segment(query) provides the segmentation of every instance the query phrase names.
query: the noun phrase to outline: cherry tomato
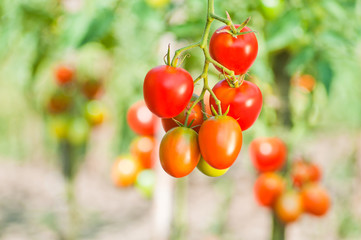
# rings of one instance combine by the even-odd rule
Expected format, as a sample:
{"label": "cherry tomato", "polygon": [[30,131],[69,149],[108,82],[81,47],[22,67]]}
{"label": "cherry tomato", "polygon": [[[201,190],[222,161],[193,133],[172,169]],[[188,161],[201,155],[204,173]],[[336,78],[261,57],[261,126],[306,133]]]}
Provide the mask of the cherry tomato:
{"label": "cherry tomato", "polygon": [[58,116],[60,117],[54,117],[49,120],[49,129],[51,134],[58,139],[65,139],[67,136],[69,125],[69,119],[63,116]]}
{"label": "cherry tomato", "polygon": [[142,136],[133,140],[130,147],[131,148],[131,152],[133,156],[137,157],[143,168],[148,169],[153,167],[155,162],[156,157],[157,159],[156,150],[157,146],[155,138],[150,136]]}
{"label": "cherry tomato", "polygon": [[103,93],[103,86],[101,81],[97,80],[88,80],[84,82],[82,86],[82,91],[85,96],[89,99],[95,99],[100,97]]}
{"label": "cherry tomato", "polygon": [[284,193],[276,200],[275,207],[275,212],[280,220],[281,220],[285,223],[288,223],[296,221],[300,216],[303,212],[303,206],[302,199],[299,193],[295,191],[289,191]]}
{"label": "cherry tomato", "polygon": [[106,117],[106,110],[102,103],[96,100],[92,100],[86,104],[85,114],[86,118],[88,121],[92,126],[96,126],[102,124]]}
{"label": "cherry tomato", "polygon": [[255,168],[260,172],[276,171],[282,168],[285,162],[287,154],[287,150],[285,145],[281,139],[273,137],[271,138],[258,138],[252,141],[250,145],[250,149],[249,150],[251,159]]}
{"label": "cherry tomato", "polygon": [[[188,120],[188,124],[192,122],[193,120],[191,127],[197,126],[199,127],[192,128],[197,132],[199,132],[200,126],[203,122],[202,103],[198,102],[192,110],[190,115],[189,116]],[[189,102],[187,106],[180,114],[173,118],[177,121],[183,124],[185,123],[186,117],[186,113],[190,108],[198,97],[197,95],[193,94],[193,95],[190,102]],[[162,122],[163,127],[166,132],[175,127],[178,127],[178,124],[171,118],[164,118],[163,117]]]}
{"label": "cherry tomato", "polygon": [[145,169],[147,170],[142,170],[137,176],[135,184],[136,189],[146,198],[151,198],[153,194],[154,189],[156,180],[156,177],[154,171],[149,169]]}
{"label": "cherry tomato", "polygon": [[212,177],[216,177],[224,175],[229,169],[230,168],[222,169],[218,169],[214,168],[207,163],[203,158],[201,158],[197,166],[198,170],[207,176]]}
{"label": "cherry tomato", "polygon": [[178,178],[186,176],[192,172],[197,165],[201,157],[199,148],[198,143],[198,137],[197,133],[193,130],[189,128],[183,127],[178,127],[172,129],[166,133],[161,142],[160,146],[159,155],[162,167],[168,174],[174,177]]}
{"label": "cherry tomato", "polygon": [[204,159],[208,164],[214,168],[219,169],[225,169],[230,167],[234,163],[237,158],[242,146],[242,131],[237,122],[234,118],[227,116],[215,116],[206,120],[202,125],[199,132],[199,136],[198,136],[201,153]]}
{"label": "cherry tomato", "polygon": [[[245,74],[251,66],[255,60],[257,56],[258,50],[258,44],[256,36],[253,32],[248,33],[243,35],[239,35],[235,37],[230,34],[226,32],[220,32],[223,30],[230,30],[230,26],[223,26],[214,32],[211,38],[209,46],[210,50],[211,57],[219,63],[225,67],[229,69],[234,71],[235,75]],[[245,32],[252,31],[249,27],[244,27],[240,32]],[[216,67],[219,71],[223,73],[222,69]],[[235,25],[236,29],[241,25]]]}
{"label": "cherry tomato", "polygon": [[151,112],[152,112],[159,117],[164,118],[170,118],[175,117],[185,109],[191,99],[194,87],[192,76],[184,69],[166,65],[164,66],[159,66],[152,69],[148,72],[144,80],[143,91],[145,102]]}
{"label": "cherry tomato", "polygon": [[321,170],[320,169],[316,164],[310,163],[309,166],[310,177],[310,181],[311,181],[315,182],[320,181],[320,180],[322,176]]}
{"label": "cherry tomato", "polygon": [[282,0],[261,0],[261,9],[263,13],[263,14],[267,19],[272,20],[278,18],[282,13],[284,9],[284,1]]}
{"label": "cherry tomato", "polygon": [[302,199],[305,211],[306,212],[314,215],[319,216],[325,215],[328,211],[330,207],[330,198],[326,190],[317,184],[309,184],[303,188],[301,192]]}
{"label": "cherry tomato", "polygon": [[317,165],[310,163],[307,162],[303,160],[298,160],[293,163],[292,168],[291,174],[293,182],[293,184],[297,187],[301,187],[305,184],[309,182],[316,182],[320,180],[321,176],[321,172]]}
{"label": "cherry tomato", "polygon": [[258,201],[260,205],[270,207],[272,207],[276,201],[279,196],[281,195],[285,188],[285,182],[283,178],[279,175],[273,172],[267,172],[269,173],[264,173],[260,175],[256,181],[254,186],[254,190],[255,196]]}
{"label": "cherry tomato", "polygon": [[129,109],[127,115],[127,122],[129,126],[133,131],[139,135],[149,135],[154,136],[156,133],[159,122],[159,121],[158,117],[153,114],[148,108],[143,100],[140,100],[132,105]]}
{"label": "cherry tomato", "polygon": [[85,119],[81,118],[74,118],[70,123],[67,136],[70,143],[71,143],[74,145],[80,145],[86,143],[89,137],[90,133],[90,128],[87,121]]}
{"label": "cherry tomato", "polygon": [[299,88],[304,91],[308,93],[313,91],[315,87],[316,83],[316,82],[315,78],[311,75],[305,74],[307,75],[302,75],[298,77],[295,78],[292,83]]}
{"label": "cherry tomato", "polygon": [[119,187],[126,187],[132,185],[136,180],[137,174],[141,171],[141,167],[137,159],[132,156],[128,155],[130,156],[119,156],[113,165],[111,171],[111,177],[113,181],[114,184]]}
{"label": "cherry tomato", "polygon": [[56,80],[56,82],[60,85],[64,85],[71,82],[73,80],[74,74],[74,70],[72,67],[65,65],[60,65],[56,67],[54,73]]}
{"label": "cherry tomato", "polygon": [[[243,81],[242,85],[236,88],[230,87],[226,80],[222,80],[213,87],[213,91],[217,97],[221,101],[222,113],[226,112],[229,106],[229,111],[228,115],[236,119],[240,126],[243,131],[249,128],[255,122],[259,115],[262,107],[262,94],[259,88],[254,83],[247,81]],[[217,110],[217,106],[213,97],[210,97],[210,104]]]}
{"label": "cherry tomato", "polygon": [[66,111],[70,108],[72,103],[72,99],[70,95],[66,92],[61,90],[58,90],[51,96],[48,104],[48,111],[49,109],[50,113],[57,114],[62,113]]}
{"label": "cherry tomato", "polygon": [[151,7],[156,8],[163,8],[169,4],[170,0],[145,0],[147,4]]}

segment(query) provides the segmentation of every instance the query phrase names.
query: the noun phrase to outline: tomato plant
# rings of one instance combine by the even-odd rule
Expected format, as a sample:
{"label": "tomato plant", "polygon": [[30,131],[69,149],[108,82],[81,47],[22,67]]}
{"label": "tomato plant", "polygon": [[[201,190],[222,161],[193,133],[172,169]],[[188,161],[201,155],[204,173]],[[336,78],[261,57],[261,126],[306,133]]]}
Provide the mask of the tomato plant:
{"label": "tomato plant", "polygon": [[137,157],[143,168],[148,169],[153,167],[155,162],[157,144],[156,143],[156,139],[150,136],[140,136],[133,140],[130,147],[130,150],[133,156]]}
{"label": "tomato plant", "polygon": [[157,128],[158,124],[158,119],[147,107],[144,101],[139,101],[135,103],[129,108],[127,115],[127,122],[131,129],[136,133],[140,135],[149,135],[154,136],[156,133]]}
{"label": "tomato plant", "polygon": [[145,102],[151,112],[152,112],[159,117],[164,118],[170,118],[175,117],[185,109],[191,99],[194,87],[192,76],[184,69],[166,65],[164,66],[159,66],[152,69],[148,72],[144,80],[143,91]]}
{"label": "tomato plant", "polygon": [[64,85],[69,83],[72,82],[72,81],[74,77],[74,69],[71,67],[67,65],[65,65],[61,64],[63,65],[59,65],[55,68],[54,73],[56,81],[59,85]]}
{"label": "tomato plant", "polygon": [[105,120],[106,116],[106,110],[103,104],[100,102],[96,100],[92,100],[86,104],[85,110],[85,114],[86,118],[91,125],[94,126],[100,125]]}
{"label": "tomato plant", "polygon": [[[244,81],[240,86],[236,87],[231,87],[226,80],[222,80],[213,87],[213,92],[221,102],[222,110],[223,114],[229,107],[229,111],[228,115],[236,119],[240,126],[243,131],[248,129],[255,122],[259,115],[262,107],[262,94],[259,88],[253,83],[248,81]],[[214,98],[210,98],[210,105],[215,108],[217,107]]]}
{"label": "tomato plant", "polygon": [[62,113],[68,110],[71,106],[72,102],[72,98],[70,94],[60,89],[54,92],[51,96],[48,103],[48,111],[49,109],[50,113],[57,114]]}
{"label": "tomato plant", "polygon": [[222,169],[218,169],[214,168],[207,163],[203,158],[201,158],[197,166],[198,170],[204,174],[205,175],[211,177],[218,177],[224,175],[229,169],[230,168]]}
{"label": "tomato plant", "polygon": [[89,138],[90,132],[90,128],[86,120],[82,118],[74,118],[76,119],[72,119],[69,125],[67,136],[70,143],[74,145],[80,145],[86,143],[87,139]]}
{"label": "tomato plant", "polygon": [[119,187],[126,187],[132,185],[136,180],[137,174],[141,171],[141,167],[137,159],[131,156],[120,156],[114,163],[111,170],[111,177],[113,181],[114,184]]}
{"label": "tomato plant", "polygon": [[283,193],[277,200],[275,204],[275,212],[279,219],[283,221],[284,223],[288,223],[296,221],[300,216],[303,212],[303,206],[302,199],[299,193],[295,191],[290,191]]}
{"label": "tomato plant", "polygon": [[160,161],[163,168],[168,174],[174,177],[178,178],[186,176],[192,172],[197,165],[201,157],[199,148],[198,143],[198,137],[197,133],[193,130],[189,128],[183,127],[178,127],[172,129],[166,133],[162,140],[160,144],[159,155]]}
{"label": "tomato plant", "polygon": [[314,184],[309,184],[304,187],[301,192],[302,199],[304,207],[305,212],[309,213],[313,215],[320,216],[325,215],[330,207],[330,198],[326,190],[317,184],[313,183]]}
{"label": "tomato plant", "polygon": [[82,91],[85,97],[86,97],[91,100],[94,99],[99,98],[103,93],[103,85],[101,81],[97,80],[86,80],[82,85]]}
{"label": "tomato plant", "polygon": [[277,199],[283,192],[285,188],[285,182],[283,178],[279,175],[273,172],[267,172],[269,173],[264,173],[259,176],[256,181],[254,186],[254,190],[255,196],[259,203],[259,204],[264,206],[271,207],[273,206]]}
{"label": "tomato plant", "polygon": [[219,169],[225,169],[230,167],[235,161],[241,149],[242,145],[242,131],[237,122],[234,118],[227,116],[215,116],[206,120],[202,125],[200,129],[198,138],[199,142],[200,150],[204,159],[208,164],[214,168]]}
{"label": "tomato plant", "polygon": [[[211,38],[209,45],[210,53],[213,59],[227,68],[233,71],[235,75],[240,75],[245,74],[250,67],[251,67],[257,56],[258,50],[258,43],[257,39],[255,35],[250,28],[244,26],[240,31],[240,35],[230,33],[232,27],[228,26],[223,26],[214,32]],[[217,69],[223,74],[223,70],[216,66]],[[237,29],[241,25],[233,25]]]}
{"label": "tomato plant", "polygon": [[259,138],[252,141],[249,148],[250,156],[254,166],[260,172],[276,171],[282,168],[285,162],[286,158],[287,150],[285,145],[283,141],[275,137],[270,138]]}
{"label": "tomato plant", "polygon": [[[177,121],[181,123],[181,124],[185,124],[185,123],[187,112],[191,107],[199,96],[196,95],[194,93],[190,101],[187,106],[180,114],[173,118],[165,118],[161,119],[163,127],[166,132],[175,127],[176,127],[180,126],[175,122]],[[201,102],[198,102],[191,110],[190,115],[189,113],[188,123],[192,123],[190,127],[194,127],[195,132],[199,132],[200,127],[203,122],[203,119],[202,106]]]}

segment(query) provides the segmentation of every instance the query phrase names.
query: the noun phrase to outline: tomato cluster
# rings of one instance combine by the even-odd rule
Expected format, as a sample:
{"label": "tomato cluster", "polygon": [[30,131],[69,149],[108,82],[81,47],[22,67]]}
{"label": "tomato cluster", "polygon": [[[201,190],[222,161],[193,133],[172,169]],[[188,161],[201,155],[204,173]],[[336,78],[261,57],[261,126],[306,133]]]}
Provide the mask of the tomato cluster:
{"label": "tomato cluster", "polygon": [[159,124],[159,119],[152,113],[149,110],[143,101],[138,101],[129,108],[127,115],[127,122],[130,127],[138,136],[130,143],[130,154],[122,155],[117,158],[112,167],[111,174],[112,179],[115,185],[119,187],[126,187],[131,186],[134,184],[143,196],[148,197],[152,195],[155,182],[155,175],[153,168],[158,155],[157,149],[159,144],[155,138],[155,134],[157,133],[157,127]]}
{"label": "tomato cluster", "polygon": [[103,92],[103,83],[101,80],[89,79],[83,77],[77,76],[76,70],[74,66],[67,64],[58,64],[54,70],[54,75],[56,86],[46,103],[46,108],[50,116],[49,121],[48,121],[51,133],[59,140],[67,141],[74,145],[81,145],[87,142],[91,128],[100,125],[105,120],[107,113],[104,104],[98,100]]}
{"label": "tomato cluster", "polygon": [[[260,90],[254,83],[244,80],[245,75],[255,60],[258,52],[258,44],[256,36],[252,30],[245,26],[248,20],[244,24],[225,26],[220,28],[213,33],[208,47],[196,45],[201,48],[205,49],[206,65],[201,76],[193,81],[191,74],[184,69],[177,66],[178,59],[175,55],[171,63],[168,49],[168,62],[164,65],[152,68],[145,76],[143,90],[145,102],[151,112],[162,119],[162,124],[166,133],[160,144],[159,156],[162,167],[170,175],[177,178],[184,177],[191,173],[196,167],[204,174],[210,176],[219,176],[225,173],[233,165],[242,147],[242,132],[252,126],[258,117],[262,107],[262,95]],[[208,66],[210,62],[224,75],[224,79],[217,84],[211,89],[208,85],[207,77]],[[200,96],[194,94],[194,82],[204,78],[204,87]],[[204,102],[205,91],[210,92],[209,102]],[[206,103],[213,111],[208,115],[205,107]]]}
{"label": "tomato cluster", "polygon": [[330,198],[328,193],[324,188],[320,186],[319,182],[321,178],[321,171],[319,167],[313,163],[305,161],[304,159],[294,159],[289,170],[285,169],[285,163],[287,155],[286,145],[278,138],[260,138],[254,140],[250,146],[250,156],[254,166],[258,171],[259,175],[254,185],[254,193],[257,200],[260,205],[271,208],[284,224],[296,221],[300,217],[303,212],[317,216],[323,216],[328,212],[330,205]]}

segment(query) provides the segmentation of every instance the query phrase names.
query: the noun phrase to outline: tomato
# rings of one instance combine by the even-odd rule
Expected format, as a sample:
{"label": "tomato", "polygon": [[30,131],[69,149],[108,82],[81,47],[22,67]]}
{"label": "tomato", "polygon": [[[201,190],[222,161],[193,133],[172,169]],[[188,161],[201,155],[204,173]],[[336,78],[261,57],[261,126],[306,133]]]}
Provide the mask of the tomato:
{"label": "tomato", "polygon": [[280,220],[281,220],[285,223],[288,223],[296,221],[300,216],[303,212],[303,206],[302,199],[299,193],[295,191],[289,191],[284,193],[276,200],[275,207],[275,212]]}
{"label": "tomato", "polygon": [[199,148],[198,143],[198,137],[197,133],[193,130],[189,128],[183,127],[178,127],[172,129],[166,133],[162,140],[160,145],[159,156],[161,164],[164,170],[170,175],[174,177],[178,178],[186,176],[192,172],[197,165],[201,157]]}
{"label": "tomato", "polygon": [[207,163],[203,158],[201,158],[197,166],[198,170],[207,176],[212,177],[216,177],[224,175],[229,169],[230,168],[222,169],[218,169],[214,168]]}
{"label": "tomato", "polygon": [[[192,128],[197,132],[199,132],[200,126],[203,122],[202,103],[198,102],[192,110],[190,115],[189,116],[188,120],[188,124],[192,122],[193,120],[193,122],[191,126],[196,128]],[[185,123],[186,117],[186,113],[190,108],[198,97],[197,95],[193,94],[193,95],[190,102],[189,102],[187,106],[180,114],[173,118],[177,121],[183,124]],[[162,122],[163,127],[166,132],[175,127],[178,127],[178,124],[171,118],[164,118],[163,117]]]}
{"label": "tomato", "polygon": [[192,76],[184,69],[166,65],[164,66],[159,66],[152,69],[148,72],[144,80],[143,91],[145,102],[151,112],[152,112],[159,117],[164,118],[170,118],[175,117],[185,109],[191,99],[194,87]]}
{"label": "tomato", "polygon": [[72,67],[65,65],[60,65],[55,68],[54,73],[56,80],[56,82],[60,85],[64,85],[71,82],[73,80],[74,76],[74,70]]}
{"label": "tomato", "polygon": [[257,138],[251,142],[249,150],[251,159],[255,168],[260,172],[276,171],[282,168],[285,162],[287,155],[287,150],[285,145],[283,141],[275,137],[270,138]]}
{"label": "tomato", "polygon": [[307,75],[302,75],[298,77],[294,78],[293,82],[292,80],[293,85],[294,85],[307,93],[311,92],[314,90],[316,83],[316,82],[315,78],[311,75],[305,74]]}
{"label": "tomato", "polygon": [[242,131],[238,124],[236,120],[231,117],[227,116],[215,116],[206,120],[202,125],[199,132],[199,136],[198,136],[201,153],[204,159],[208,164],[214,168],[219,169],[225,169],[230,167],[235,161],[241,149],[242,145]]}
{"label": "tomato", "polygon": [[55,117],[50,119],[49,122],[49,129],[51,134],[58,139],[65,139],[67,136],[69,125],[69,120],[65,117],[61,116],[59,117]]}
{"label": "tomato", "polygon": [[157,144],[155,138],[150,136],[142,136],[133,140],[130,146],[132,155],[133,155],[138,158],[139,162],[141,163],[142,167],[148,169],[153,167],[155,162],[155,160],[157,157],[156,152]]}
{"label": "tomato", "polygon": [[72,99],[69,93],[66,92],[61,90],[58,90],[51,96],[48,105],[48,109],[50,113],[57,114],[62,113],[66,111],[70,108],[72,103]]}
{"label": "tomato", "polygon": [[258,201],[260,205],[264,206],[271,207],[273,206],[277,199],[283,192],[285,188],[285,182],[283,178],[279,175],[273,172],[267,172],[269,173],[264,173],[260,175],[256,181],[254,186],[254,190],[255,196]]}
{"label": "tomato", "polygon": [[303,188],[301,192],[302,199],[305,211],[306,212],[314,215],[319,216],[325,215],[328,211],[330,207],[330,198],[326,190],[317,184],[309,184]]}
{"label": "tomato", "polygon": [[[250,67],[251,67],[257,56],[258,50],[258,44],[256,36],[253,32],[238,36],[234,37],[230,34],[226,32],[219,32],[225,30],[230,30],[230,26],[223,26],[214,32],[211,38],[209,46],[210,50],[210,54],[212,58],[222,65],[230,70],[234,71],[235,75],[245,74]],[[249,27],[244,27],[240,32],[245,32],[252,31]],[[222,69],[215,67],[222,73],[223,73]],[[241,25],[235,25],[236,29]]]}
{"label": "tomato", "polygon": [[100,125],[105,120],[106,116],[106,110],[102,103],[96,100],[92,100],[86,104],[85,114],[86,118],[90,124],[90,125],[95,126]]}
{"label": "tomato", "polygon": [[70,123],[68,131],[67,137],[70,143],[71,143],[74,145],[80,145],[86,143],[89,137],[90,132],[90,128],[86,120],[82,118],[74,118]]}
{"label": "tomato", "polygon": [[135,184],[136,189],[146,198],[151,198],[152,194],[153,196],[154,186],[155,188],[156,177],[154,171],[149,169],[145,169],[147,170],[142,170],[137,176]]}
{"label": "tomato", "polygon": [[156,8],[163,8],[169,4],[170,0],[145,0],[147,4],[151,7]]}
{"label": "tomato", "polygon": [[[259,88],[254,83],[247,81],[243,81],[242,85],[236,88],[230,87],[226,80],[222,80],[213,87],[213,91],[217,97],[221,101],[222,113],[226,112],[229,106],[229,111],[228,115],[236,119],[240,126],[243,131],[249,128],[255,122],[259,115],[262,107],[262,94]],[[210,97],[210,104],[217,110],[217,106],[213,97]]]}
{"label": "tomato", "polygon": [[84,82],[81,89],[83,94],[89,99],[95,99],[100,97],[103,93],[103,86],[101,81],[97,80],[88,80]]}
{"label": "tomato", "polygon": [[136,133],[140,135],[150,135],[154,136],[156,134],[159,121],[158,117],[153,114],[147,107],[144,101],[140,100],[132,105],[129,109],[127,115],[127,122],[130,128]]}
{"label": "tomato", "polygon": [[272,20],[278,18],[282,13],[284,9],[284,1],[282,0],[261,0],[261,9],[263,13],[263,14],[267,19]]}
{"label": "tomato", "polygon": [[318,166],[314,164],[301,160],[297,160],[297,161],[293,163],[292,168],[291,174],[294,186],[300,187],[304,185],[305,183],[310,182],[316,182],[320,180],[321,176],[321,172]]}
{"label": "tomato", "polygon": [[141,171],[141,167],[138,161],[132,156],[119,156],[113,165],[111,171],[111,177],[113,181],[114,184],[119,187],[126,187],[132,185],[136,180],[137,174]]}

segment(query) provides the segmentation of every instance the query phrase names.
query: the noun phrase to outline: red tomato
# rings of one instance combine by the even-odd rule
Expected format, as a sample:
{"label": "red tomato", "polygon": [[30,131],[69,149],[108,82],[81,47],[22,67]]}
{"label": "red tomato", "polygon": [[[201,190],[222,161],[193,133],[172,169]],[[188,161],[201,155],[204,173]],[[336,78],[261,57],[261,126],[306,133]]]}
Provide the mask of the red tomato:
{"label": "red tomato", "polygon": [[316,182],[320,180],[321,176],[321,172],[318,166],[314,164],[306,162],[307,161],[301,160],[297,160],[297,161],[293,163],[292,168],[291,174],[294,186],[301,187],[306,183],[309,182]]}
{"label": "red tomato", "polygon": [[275,212],[280,220],[281,220],[285,223],[288,223],[296,221],[300,216],[303,212],[303,206],[302,199],[299,193],[295,191],[284,192],[276,201],[275,206]]}
{"label": "red tomato", "polygon": [[264,173],[260,175],[256,181],[254,186],[254,190],[255,196],[258,201],[260,205],[270,207],[272,207],[279,196],[281,195],[285,188],[285,182],[283,178],[279,175],[273,172],[267,172],[269,173]]}
{"label": "red tomato", "polygon": [[159,119],[151,112],[150,112],[145,103],[143,100],[142,100],[133,104],[129,109],[127,115],[127,122],[130,127],[133,131],[139,135],[149,135],[154,136],[156,133],[159,122]]}
{"label": "red tomato", "polygon": [[102,82],[98,80],[88,80],[84,82],[82,86],[82,91],[85,96],[89,99],[94,99],[98,98],[102,95],[103,91],[103,89]]}
{"label": "red tomato", "polygon": [[[255,122],[259,115],[262,107],[262,94],[259,88],[254,83],[247,81],[243,81],[242,85],[236,88],[230,87],[226,80],[222,80],[213,87],[213,91],[217,97],[221,101],[222,113],[227,112],[226,111],[229,106],[229,111],[228,115],[232,117],[237,120],[242,130],[243,131],[249,128]],[[217,106],[213,97],[210,97],[210,103],[217,111]]]}
{"label": "red tomato", "polygon": [[137,157],[143,168],[148,169],[153,167],[155,162],[156,157],[157,159],[156,150],[157,146],[155,138],[150,136],[142,136],[133,140],[130,147],[131,148],[131,152],[133,156]]}
{"label": "red tomato", "polygon": [[305,212],[307,212],[314,215],[319,216],[325,215],[328,211],[330,207],[330,198],[326,190],[320,186],[316,184],[309,184],[302,189],[301,194]]}
{"label": "red tomato", "polygon": [[283,141],[278,138],[273,137],[271,138],[257,138],[251,142],[249,152],[250,152],[250,156],[254,166],[259,172],[263,172],[276,171],[282,168],[285,162],[287,154],[287,150],[285,145]]}
{"label": "red tomato", "polygon": [[56,80],[56,81],[59,85],[63,85],[68,83],[72,81],[74,76],[74,69],[66,65],[60,65],[55,69],[54,73]]}
{"label": "red tomato", "polygon": [[236,120],[231,117],[227,116],[215,116],[206,120],[202,125],[199,132],[199,136],[198,136],[201,153],[204,159],[208,164],[214,168],[219,169],[225,169],[230,167],[235,161],[241,149],[242,145],[242,131],[238,124]]}
{"label": "red tomato", "polygon": [[111,171],[111,177],[113,181],[114,184],[119,187],[126,187],[132,185],[136,180],[136,178],[141,169],[140,165],[136,158],[132,156],[119,156],[113,165]]}
{"label": "red tomato", "polygon": [[[216,30],[213,34],[211,38],[209,46],[210,50],[210,54],[214,60],[221,64],[225,67],[235,72],[235,75],[245,74],[251,66],[255,60],[257,56],[258,50],[258,44],[256,36],[253,32],[242,35],[235,37],[228,33],[219,31],[224,30],[230,30],[230,26],[224,26]],[[245,32],[252,31],[249,27],[244,27],[240,32]],[[222,69],[216,67],[219,71],[223,73]],[[234,27],[238,28],[239,24]]]}
{"label": "red tomato", "polygon": [[[193,129],[197,132],[199,132],[200,126],[203,122],[203,119],[202,106],[201,102],[198,102],[192,110],[190,115],[188,119],[188,124],[192,122],[193,120],[191,127],[197,126],[199,126]],[[197,95],[193,94],[193,95],[190,102],[189,102],[187,107],[178,115],[173,118],[183,124],[185,123],[186,117],[186,113],[193,104],[194,102],[198,97]],[[162,122],[163,127],[166,132],[175,127],[178,127],[178,124],[171,118],[164,118],[163,117]]]}
{"label": "red tomato", "polygon": [[320,180],[322,176],[321,170],[320,169],[316,164],[310,163],[309,166],[310,177],[310,181],[311,181],[315,182],[320,181]]}
{"label": "red tomato", "polygon": [[70,95],[67,93],[63,91],[59,90],[60,91],[56,91],[50,98],[48,105],[48,110],[52,113],[56,114],[65,112],[66,111],[70,108],[72,103],[72,99]]}
{"label": "red tomato", "polygon": [[159,156],[163,169],[170,175],[174,177],[178,178],[186,176],[192,172],[197,165],[201,157],[199,148],[198,143],[198,136],[196,132],[192,129],[184,127],[178,127],[172,129],[166,133],[161,142],[159,152]]}
{"label": "red tomato", "polygon": [[156,67],[150,70],[147,74],[144,81],[143,90],[144,98],[149,110],[159,117],[164,118],[170,118],[175,117],[185,109],[191,99],[194,87],[192,76],[184,69],[166,65]]}

